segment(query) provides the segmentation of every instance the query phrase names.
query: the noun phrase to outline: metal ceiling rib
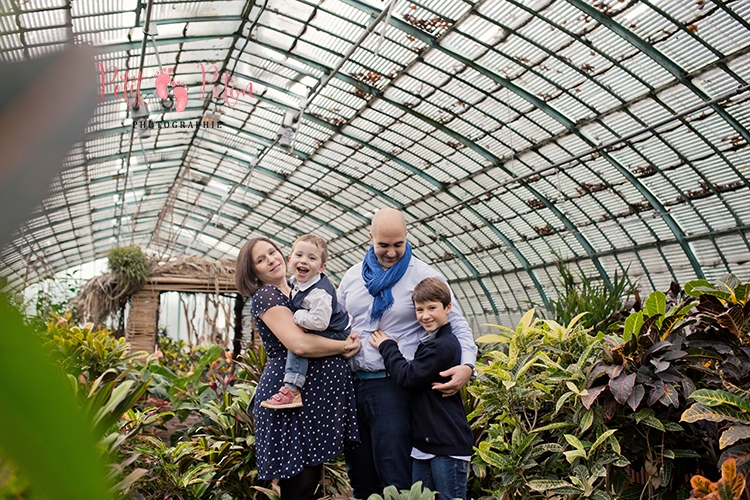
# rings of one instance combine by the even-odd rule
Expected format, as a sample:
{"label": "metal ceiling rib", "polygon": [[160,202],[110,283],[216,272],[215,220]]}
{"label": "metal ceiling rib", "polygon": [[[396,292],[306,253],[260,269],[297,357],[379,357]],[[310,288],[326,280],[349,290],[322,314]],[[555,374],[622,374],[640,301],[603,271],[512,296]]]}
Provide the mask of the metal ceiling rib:
{"label": "metal ceiling rib", "polygon": [[[241,0],[154,1],[152,14],[160,33],[142,55],[142,26],[149,0],[0,0],[0,62],[16,62],[59,50],[64,42],[91,43],[101,48],[101,102],[82,140],[72,148],[49,194],[0,255],[5,274],[15,287],[101,256],[120,239],[165,255],[191,253],[216,258],[234,255],[249,235],[265,235],[288,247],[298,234],[314,231],[330,241],[329,273],[338,278],[366,249],[369,215],[384,204],[404,209],[416,254],[439,268],[453,284],[457,298],[474,323],[514,321],[529,303],[544,303],[555,294],[555,253],[567,258],[585,274],[605,281],[616,271],[640,280],[643,292],[699,276],[712,279],[730,270],[748,280],[750,157],[747,153],[750,124],[750,3],[741,1],[603,0],[426,0],[397,2],[387,30],[381,23],[356,49],[354,43],[388,3],[381,0]],[[214,107],[222,114],[222,129],[156,127],[141,148],[124,100],[112,96],[126,70],[131,80],[143,56],[143,96],[153,98],[157,71],[168,68],[189,90],[189,103],[183,111],[162,112],[151,99],[151,119],[158,123],[193,123]],[[302,93],[328,77],[303,115],[291,154],[275,146],[278,127],[286,110],[295,108]],[[230,100],[215,97],[210,79],[219,71],[232,72],[231,87],[254,91]],[[201,100],[203,77],[209,79]]]}

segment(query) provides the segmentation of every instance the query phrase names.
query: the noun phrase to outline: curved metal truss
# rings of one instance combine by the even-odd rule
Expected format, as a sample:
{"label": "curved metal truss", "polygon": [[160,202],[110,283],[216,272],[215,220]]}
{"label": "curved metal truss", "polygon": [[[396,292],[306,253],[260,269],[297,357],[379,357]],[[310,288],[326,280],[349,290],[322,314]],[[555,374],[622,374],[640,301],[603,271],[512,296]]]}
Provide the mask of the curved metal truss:
{"label": "curved metal truss", "polygon": [[[234,257],[247,237],[264,234],[288,247],[298,235],[313,231],[330,241],[329,273],[336,278],[361,257],[368,243],[369,216],[381,206],[402,208],[416,254],[445,273],[467,315],[478,323],[515,320],[530,303],[543,303],[555,293],[557,256],[570,259],[582,274],[607,282],[615,272],[627,272],[646,292],[697,277],[713,279],[729,271],[749,279],[750,188],[750,2],[710,0],[257,0],[253,1],[2,0],[0,61],[11,62],[42,56],[71,41],[98,45],[101,101],[81,140],[72,148],[48,196],[1,253],[4,274],[16,286],[103,256],[114,245],[136,244],[165,257],[191,253],[210,258]],[[140,70],[142,96],[148,101],[154,126],[149,137],[140,139],[123,94],[125,72],[131,83]],[[165,112],[158,99],[157,77],[164,72],[173,95],[187,89],[185,109]],[[286,111],[303,110],[291,152],[278,147],[278,133]],[[207,115],[220,114],[220,127],[191,127]],[[143,38],[147,18],[155,24],[159,35]]]}

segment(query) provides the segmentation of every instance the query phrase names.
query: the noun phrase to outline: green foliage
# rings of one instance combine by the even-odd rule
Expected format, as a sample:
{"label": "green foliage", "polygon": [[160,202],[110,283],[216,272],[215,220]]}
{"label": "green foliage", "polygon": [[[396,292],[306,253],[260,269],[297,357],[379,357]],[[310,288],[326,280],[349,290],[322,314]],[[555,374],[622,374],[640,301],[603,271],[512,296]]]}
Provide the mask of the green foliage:
{"label": "green foliage", "polygon": [[[78,500],[84,498],[94,500],[108,498],[105,467],[99,461],[95,438],[82,412],[77,406],[65,377],[57,366],[46,356],[37,336],[24,325],[20,314],[11,308],[4,297],[0,297],[0,406],[0,444],[4,464],[11,463],[21,479],[0,480],[0,487],[23,488],[23,481],[28,481],[37,494],[43,494],[48,498]],[[6,465],[2,465],[3,470],[10,470]]]}
{"label": "green foliage", "polygon": [[324,463],[318,492],[326,498],[334,499],[348,497],[350,488],[350,484],[346,467],[345,459],[343,453],[335,459]]}
{"label": "green foliage", "polygon": [[210,500],[225,497],[251,499],[267,496],[267,483],[258,482],[252,416],[246,412],[254,391],[254,386],[240,383],[232,386],[219,397],[204,404],[199,411],[204,418],[202,422],[187,431],[174,446],[168,446],[159,440],[147,435],[136,435],[131,443],[125,443],[124,447],[132,459],[128,471],[132,474],[144,470],[131,487],[131,491],[147,498],[184,498]]}
{"label": "green foliage", "polygon": [[750,283],[742,284],[732,274],[722,277],[714,286],[704,280],[694,280],[685,285],[685,289],[688,294],[699,297],[700,301],[697,306],[697,326],[688,339],[688,345],[703,356],[702,363],[694,368],[702,372],[701,381],[707,388],[722,389],[729,387],[750,387],[750,352],[747,347],[750,342],[750,301],[748,295]]}
{"label": "green foliage", "polygon": [[[601,394],[610,394],[618,405],[628,405],[634,412],[644,404],[650,407],[656,404],[678,408],[688,398],[695,387],[691,379],[682,369],[691,354],[683,348],[684,337],[683,330],[695,320],[688,318],[688,313],[694,306],[694,301],[686,300],[675,304],[677,296],[671,296],[670,301],[674,303],[667,310],[667,295],[657,290],[648,296],[643,310],[630,314],[625,321],[614,328],[615,334],[607,337],[602,359],[591,371],[587,385],[588,395],[581,401],[586,408],[590,408]],[[613,412],[617,407],[609,406]]]}
{"label": "green foliage", "polygon": [[33,495],[29,488],[29,482],[25,478],[18,475],[18,472],[12,464],[4,462],[0,456],[0,499],[9,499],[28,498]]}
{"label": "green foliage", "polygon": [[700,421],[705,421],[719,423],[725,422],[720,434],[719,445],[723,452],[719,460],[724,463],[728,460],[736,461],[736,467],[741,473],[746,474],[750,471],[750,399],[747,392],[738,390],[738,395],[722,390],[699,389],[690,396],[696,402],[682,414],[681,421],[692,423]]}
{"label": "green foliage", "polygon": [[129,345],[124,338],[116,339],[108,329],[95,330],[92,322],[79,326],[74,323],[70,312],[63,316],[53,315],[47,324],[47,329],[45,346],[53,357],[68,374],[81,379],[85,384],[90,384],[106,372],[111,371],[116,374],[126,371],[133,360],[147,353],[141,352],[129,353]]}
{"label": "green foliage", "polygon": [[117,285],[116,295],[119,297],[125,296],[129,296],[137,292],[148,279],[149,275],[149,266],[147,257],[139,247],[131,246],[124,247],[114,247],[109,250],[108,255],[108,264]]}
{"label": "green foliage", "polygon": [[695,307],[695,300],[684,297],[679,286],[673,283],[667,293],[657,291],[650,294],[643,305],[643,309],[628,315],[625,320],[610,326],[611,335],[606,336],[601,360],[590,371],[586,386],[589,394],[581,402],[587,408],[600,408],[608,425],[619,429],[630,438],[622,443],[622,452],[642,474],[637,483],[632,484],[633,478],[616,472],[612,478],[625,497],[662,498],[668,492],[674,498],[687,494],[688,485],[681,479],[686,472],[695,470],[697,457],[705,455],[704,443],[696,433],[687,433],[677,421],[678,414],[687,407],[688,399],[695,388],[696,367],[702,360],[699,353],[684,346],[690,329],[697,321],[690,315]]}
{"label": "green foliage", "polygon": [[373,494],[368,497],[368,500],[433,500],[435,497],[435,493],[431,492],[428,488],[422,488],[422,482],[418,481],[412,485],[411,490],[397,490],[397,488],[393,486],[389,486],[384,489],[383,495]]}
{"label": "green foliage", "polygon": [[236,363],[242,370],[243,378],[257,385],[263,370],[267,362],[267,356],[264,347],[261,345],[257,347],[252,346],[243,354],[240,357]]}
{"label": "green foliage", "polygon": [[74,323],[78,321],[76,310],[72,302],[80,291],[75,275],[76,271],[66,274],[65,278],[61,279],[48,277],[36,284],[38,290],[32,302],[34,314],[28,315],[28,304],[24,303],[22,294],[17,295],[17,308],[26,314],[25,321],[34,331],[41,332],[47,330],[47,322],[52,315],[63,316],[70,315]]}
{"label": "green foliage", "polygon": [[736,465],[734,459],[728,459],[722,466],[722,478],[715,484],[703,476],[697,475],[691,479],[691,484],[693,488],[693,496],[699,500],[740,500],[746,484],[743,476],[737,473]]}
{"label": "green foliage", "polygon": [[557,297],[548,301],[547,313],[561,324],[568,324],[575,317],[583,313],[587,313],[581,320],[584,326],[595,329],[595,331],[604,330],[609,323],[618,319],[617,314],[622,308],[624,301],[635,293],[635,284],[631,283],[626,271],[621,277],[616,271],[609,284],[604,282],[598,284],[583,275],[576,277],[571,270],[567,263],[558,257],[555,264],[560,276],[560,283],[555,285]]}
{"label": "green foliage", "polygon": [[475,429],[488,429],[479,444],[474,462],[474,472],[488,477],[488,491],[497,498],[547,498],[551,495],[564,495],[568,498],[610,498],[605,481],[607,469],[627,466],[628,460],[620,454],[620,446],[613,429],[605,428],[600,409],[585,409],[579,401],[588,394],[585,389],[586,369],[599,358],[603,336],[592,336],[579,321],[583,315],[576,316],[565,326],[551,320],[535,320],[533,308],[525,314],[515,331],[496,325],[499,333],[482,336],[476,341],[498,343],[499,349],[485,354],[486,363],[478,362],[479,380],[468,390],[481,401],[469,417]]}
{"label": "green foliage", "polygon": [[124,413],[131,409],[141,398],[145,393],[150,381],[125,380],[129,370],[118,375],[113,380],[105,381],[116,373],[111,368],[90,384],[86,393],[79,394],[79,383],[72,375],[68,376],[74,391],[79,398],[82,407],[88,419],[100,437],[108,430],[114,426]]}

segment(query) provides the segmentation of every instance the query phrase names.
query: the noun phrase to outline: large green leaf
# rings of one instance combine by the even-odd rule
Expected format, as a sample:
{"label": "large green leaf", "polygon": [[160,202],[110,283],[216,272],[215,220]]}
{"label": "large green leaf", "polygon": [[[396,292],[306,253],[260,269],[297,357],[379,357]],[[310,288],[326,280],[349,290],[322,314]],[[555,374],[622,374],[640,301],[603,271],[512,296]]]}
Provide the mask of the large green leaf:
{"label": "large green leaf", "polygon": [[645,304],[644,311],[646,316],[665,315],[666,313],[666,296],[663,292],[659,291],[653,291],[648,297]]}
{"label": "large green leaf", "polygon": [[[551,490],[555,490],[561,488],[575,488],[571,483],[561,480],[532,480],[527,482],[527,486],[531,489],[535,491],[542,492]],[[576,488],[577,491],[583,491],[577,488]]]}
{"label": "large green leaf", "polygon": [[696,403],[685,411],[681,417],[681,421],[692,423],[703,420],[714,422],[718,422],[727,421],[739,423],[745,423],[750,422],[749,416],[731,407],[723,405],[715,407],[708,407],[702,404]]}
{"label": "large green leaf", "polygon": [[624,324],[623,339],[626,343],[629,341],[632,335],[638,335],[643,324],[643,312],[639,311],[629,315]]}
{"label": "large green leaf", "polygon": [[687,282],[684,286],[684,290],[686,294],[697,298],[708,291],[715,291],[715,289],[711,283],[706,280],[701,279],[699,280],[694,280]]}
{"label": "large green leaf", "polygon": [[713,407],[726,404],[727,405],[733,406],[745,411],[750,412],[750,402],[724,390],[718,390],[700,389],[695,391],[691,394],[691,398],[700,403],[707,406]]}
{"label": "large green leaf", "polygon": [[603,433],[597,439],[592,445],[588,453],[592,453],[597,448],[605,441],[611,437],[616,431],[616,429],[610,429]]}
{"label": "large green leaf", "polygon": [[52,500],[104,500],[108,498],[105,467],[99,462],[96,441],[82,412],[77,406],[66,377],[45,355],[34,334],[23,325],[20,315],[9,306],[4,298],[0,297],[0,408],[0,447],[7,458],[13,461],[31,481],[34,487],[45,493]]}

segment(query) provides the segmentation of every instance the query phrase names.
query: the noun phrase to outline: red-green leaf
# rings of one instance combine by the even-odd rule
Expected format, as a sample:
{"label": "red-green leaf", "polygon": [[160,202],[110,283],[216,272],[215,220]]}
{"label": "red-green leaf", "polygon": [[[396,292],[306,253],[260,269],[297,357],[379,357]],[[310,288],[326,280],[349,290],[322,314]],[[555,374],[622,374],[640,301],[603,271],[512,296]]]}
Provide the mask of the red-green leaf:
{"label": "red-green leaf", "polygon": [[642,385],[638,384],[634,388],[627,400],[627,404],[630,406],[633,411],[636,411],[645,394],[645,390]]}
{"label": "red-green leaf", "polygon": [[581,397],[581,401],[583,405],[587,410],[590,409],[596,399],[599,395],[607,386],[596,386],[598,387],[588,388],[586,396]]}
{"label": "red-green leaf", "polygon": [[676,408],[680,407],[679,406],[679,396],[673,385],[669,383],[665,383],[664,386],[665,391],[659,401],[666,406],[672,405]]}
{"label": "red-green leaf", "polygon": [[734,335],[738,337],[742,335],[747,323],[747,319],[741,306],[735,305],[716,317],[719,324],[730,331]]}
{"label": "red-green leaf", "polygon": [[610,380],[609,387],[611,392],[618,403],[622,405],[625,405],[633,390],[637,374],[633,373],[628,375],[620,374],[617,378]]}

